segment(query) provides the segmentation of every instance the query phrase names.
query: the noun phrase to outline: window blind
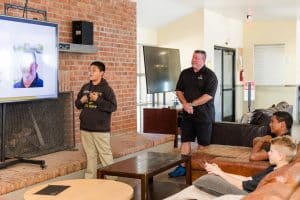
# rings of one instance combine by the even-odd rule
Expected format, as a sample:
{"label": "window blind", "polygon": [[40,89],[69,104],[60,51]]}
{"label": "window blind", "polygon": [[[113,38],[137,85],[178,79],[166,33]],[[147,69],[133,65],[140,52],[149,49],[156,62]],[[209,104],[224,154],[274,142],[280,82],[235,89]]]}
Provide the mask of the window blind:
{"label": "window blind", "polygon": [[254,48],[254,77],[256,85],[284,85],[284,72],[285,74],[284,67],[284,59],[285,45],[283,44],[274,44],[270,45],[255,45]]}

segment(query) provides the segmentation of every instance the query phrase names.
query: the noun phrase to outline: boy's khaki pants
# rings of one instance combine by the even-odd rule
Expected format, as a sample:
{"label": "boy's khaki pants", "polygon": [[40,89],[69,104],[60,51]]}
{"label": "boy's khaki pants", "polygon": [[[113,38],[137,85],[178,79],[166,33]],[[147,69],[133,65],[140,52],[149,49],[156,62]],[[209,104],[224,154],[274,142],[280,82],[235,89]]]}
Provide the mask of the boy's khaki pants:
{"label": "boy's khaki pants", "polygon": [[[80,131],[81,135],[81,141],[87,157],[87,168],[85,173],[85,177],[86,179],[97,178],[97,165],[98,155],[102,166],[106,166],[112,164],[113,162],[113,157],[111,149],[110,138],[110,133],[108,132],[94,132],[82,130]],[[115,179],[116,178],[108,177],[111,179]]]}

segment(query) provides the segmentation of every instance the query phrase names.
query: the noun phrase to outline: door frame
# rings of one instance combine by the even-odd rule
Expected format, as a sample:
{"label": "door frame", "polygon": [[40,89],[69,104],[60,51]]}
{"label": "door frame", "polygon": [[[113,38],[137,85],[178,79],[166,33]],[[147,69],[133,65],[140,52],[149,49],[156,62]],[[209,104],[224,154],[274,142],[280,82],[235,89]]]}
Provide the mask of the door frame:
{"label": "door frame", "polygon": [[221,84],[221,89],[220,87],[221,93],[221,107],[222,105],[221,111],[221,115],[222,121],[225,119],[223,115],[224,115],[224,97],[223,93],[224,90],[228,90],[229,91],[228,89],[224,89],[223,83],[224,75],[224,59],[223,55],[224,51],[228,51],[233,53],[232,72],[232,89],[229,90],[232,90],[232,120],[234,123],[235,119],[235,110],[236,112],[235,103],[235,72],[236,66],[235,68],[236,62],[236,49],[232,48],[219,46],[215,45],[214,48],[214,50],[220,50],[222,51],[221,56],[221,79],[219,84]]}

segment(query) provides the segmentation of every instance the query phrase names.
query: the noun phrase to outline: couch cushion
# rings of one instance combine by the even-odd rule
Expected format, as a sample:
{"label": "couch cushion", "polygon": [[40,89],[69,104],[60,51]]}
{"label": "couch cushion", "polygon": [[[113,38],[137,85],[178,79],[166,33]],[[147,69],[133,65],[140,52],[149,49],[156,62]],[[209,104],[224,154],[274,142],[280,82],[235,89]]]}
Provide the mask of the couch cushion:
{"label": "couch cushion", "polygon": [[220,166],[219,167],[225,171],[225,172],[232,173],[249,177],[259,173],[260,172],[266,169],[270,165],[269,162],[265,161],[250,161],[243,159],[240,160],[238,159],[218,157],[212,161]]}
{"label": "couch cushion", "polygon": [[206,162],[210,162],[214,159],[219,157],[223,157],[231,159],[248,160],[249,160],[249,156],[252,148],[246,147],[233,146],[225,145],[211,144],[200,150],[198,150],[192,153],[192,168],[195,169],[203,169],[203,164]]}
{"label": "couch cushion", "polygon": [[249,156],[252,148],[247,147],[243,147],[224,145],[208,145],[204,149],[196,151],[192,155],[192,170],[204,170],[204,162],[214,163],[218,164],[220,168],[227,172],[234,173],[241,175],[247,176],[251,176],[267,168],[270,164],[266,161],[256,161],[258,162],[249,161]]}
{"label": "couch cushion", "polygon": [[210,200],[214,199],[215,196],[207,193],[198,189],[198,188],[193,185],[192,185],[177,193],[171,196],[164,199],[165,200],[186,200],[191,199],[189,200],[196,199],[206,200]]}
{"label": "couch cushion", "polygon": [[300,187],[298,187],[293,193],[289,200],[299,200],[300,198]]}
{"label": "couch cushion", "polygon": [[258,191],[258,189],[254,192],[250,193],[250,194],[243,198],[243,200],[288,200],[292,192],[292,189],[286,185],[281,183],[271,183],[261,187]]}
{"label": "couch cushion", "polygon": [[298,144],[297,153],[293,161],[294,162],[300,162],[300,141]]}
{"label": "couch cushion", "polygon": [[283,182],[283,183],[291,186],[292,187],[296,187],[298,183],[299,185],[300,169],[300,162],[296,162],[282,167],[276,170],[275,170],[262,179],[257,188],[259,188],[269,183],[276,182]]}
{"label": "couch cushion", "polygon": [[249,158],[251,148],[248,147],[236,146],[225,145],[211,144],[200,150],[198,150],[195,152],[193,153],[199,153],[197,152],[204,153],[215,156],[215,157],[219,157],[238,158]]}
{"label": "couch cushion", "polygon": [[266,135],[268,132],[268,126],[261,126],[249,124],[243,124],[231,122],[215,122],[214,124],[213,122],[211,144],[233,145],[234,146],[243,146],[252,147],[253,142],[252,142],[255,137],[260,137]]}

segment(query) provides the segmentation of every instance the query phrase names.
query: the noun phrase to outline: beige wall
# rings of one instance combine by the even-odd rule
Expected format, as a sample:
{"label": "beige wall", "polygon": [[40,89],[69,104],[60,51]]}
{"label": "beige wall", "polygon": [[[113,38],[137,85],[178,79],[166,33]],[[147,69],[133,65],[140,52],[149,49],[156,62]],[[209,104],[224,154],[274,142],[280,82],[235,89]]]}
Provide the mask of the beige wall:
{"label": "beige wall", "polygon": [[150,29],[142,27],[137,27],[137,43],[140,44],[147,45],[151,45],[156,46],[157,44],[157,31],[154,29]]}
{"label": "beige wall", "polygon": [[[286,101],[290,104],[294,106],[294,111],[293,113],[294,119],[297,119],[296,113],[298,104],[297,99],[297,90],[295,84],[297,84],[297,58],[296,54],[297,50],[297,22],[292,20],[290,21],[260,21],[249,23],[244,23],[244,43],[243,56],[245,71],[245,76],[246,80],[254,80],[254,45],[259,44],[285,44],[285,58],[284,56],[285,63],[284,68],[285,73],[283,74],[284,78],[284,84],[290,86],[257,86],[256,89],[255,101],[253,103],[253,109],[264,108],[270,107],[272,104],[276,104],[281,101]],[[271,76],[271,74],[266,74],[266,76]]]}
{"label": "beige wall", "polygon": [[283,74],[285,82],[285,84],[296,84],[296,20],[292,21],[261,21],[249,23],[244,23],[244,50],[243,48],[244,56],[243,56],[245,71],[245,76],[246,80],[254,80],[254,70],[253,66],[254,56],[253,58],[255,44],[285,44],[285,59],[286,63],[285,68],[285,74]]}
{"label": "beige wall", "polygon": [[203,10],[197,10],[197,11],[165,26],[162,28],[158,29],[157,33],[157,37],[158,45],[163,47],[176,48],[180,49],[181,63],[182,69],[190,67],[191,60],[192,54],[195,49],[201,49],[204,47],[203,42]]}
{"label": "beige wall", "polygon": [[212,68],[214,68],[214,45],[219,46],[231,48],[241,48],[243,45],[243,23],[242,21],[226,17],[218,13],[205,9],[204,12],[204,48],[207,52],[207,65]]}
{"label": "beige wall", "polygon": [[300,20],[297,20],[296,37],[296,55],[299,55],[297,56],[296,57],[296,84],[300,85],[300,56],[299,58],[300,52]]}
{"label": "beige wall", "polygon": [[294,86],[260,86],[256,87],[256,97],[254,102],[253,103],[253,108],[257,109],[262,108],[266,108],[271,107],[274,103],[275,105],[282,101],[286,101],[287,102],[291,105],[293,105],[293,118],[296,122],[298,119],[298,96],[297,98],[298,91],[298,87]]}
{"label": "beige wall", "polygon": [[147,94],[145,77],[141,74],[144,74],[145,72],[144,62],[143,57],[143,45],[153,46],[157,46],[157,31],[156,29],[152,29],[141,27],[137,27],[137,72],[140,76],[137,76],[137,97],[136,101],[138,102],[137,107],[137,131],[142,133],[143,129],[143,121],[142,116],[143,108],[144,107],[139,104],[144,104],[148,102],[149,98],[152,96]]}
{"label": "beige wall", "polygon": [[[231,48],[235,49],[242,48],[243,44],[243,21],[225,17],[218,13],[205,9],[204,12],[204,48],[207,52],[207,66],[215,70],[216,72],[221,70],[215,68],[217,67],[214,63],[214,45],[219,46]],[[235,104],[236,108],[235,111],[236,119],[240,119],[243,113],[244,113],[243,108],[243,101],[242,96],[240,91],[236,89],[235,100]],[[238,72],[240,69],[240,62],[238,61],[239,55],[239,51],[236,51],[236,76],[235,74],[236,80],[235,85],[240,84],[238,77]],[[221,81],[219,79],[219,87],[221,86],[220,83]],[[218,91],[216,95],[220,95]],[[217,96],[215,100],[218,100]],[[218,111],[218,108],[215,109]]]}

